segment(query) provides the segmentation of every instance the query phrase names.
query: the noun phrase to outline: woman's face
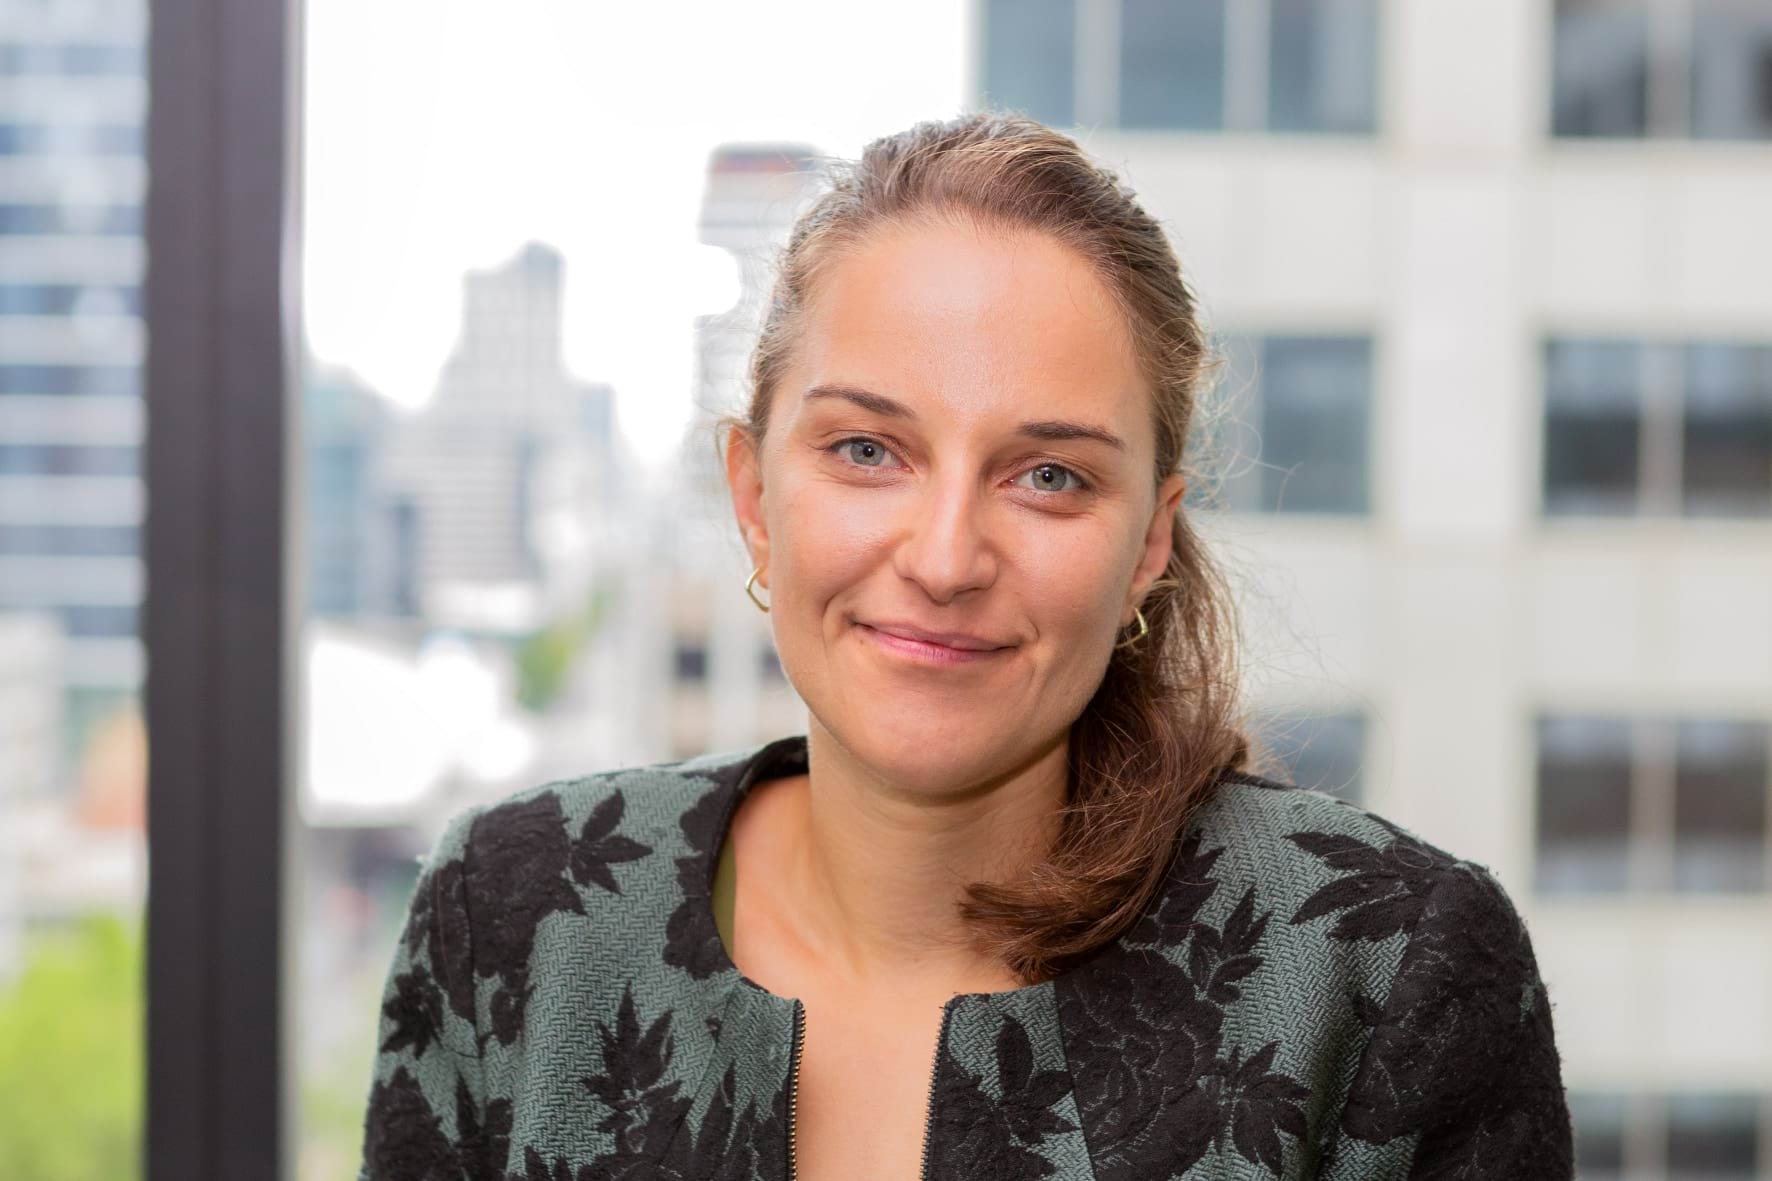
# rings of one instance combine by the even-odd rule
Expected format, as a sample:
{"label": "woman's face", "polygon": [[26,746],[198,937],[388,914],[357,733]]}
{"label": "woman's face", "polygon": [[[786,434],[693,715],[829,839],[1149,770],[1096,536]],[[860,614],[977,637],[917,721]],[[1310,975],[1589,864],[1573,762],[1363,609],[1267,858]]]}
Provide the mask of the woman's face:
{"label": "woman's face", "polygon": [[[1083,258],[1045,235],[1009,235],[944,224],[888,230],[832,264],[817,283],[759,455],[736,436],[727,458],[735,509],[766,598],[783,669],[817,722],[877,775],[924,791],[964,789],[1052,751],[1092,697],[1143,593],[1167,563],[1182,476],[1155,483],[1152,405],[1121,316]],[[893,638],[884,631],[949,633],[949,642],[990,650],[962,651]]]}

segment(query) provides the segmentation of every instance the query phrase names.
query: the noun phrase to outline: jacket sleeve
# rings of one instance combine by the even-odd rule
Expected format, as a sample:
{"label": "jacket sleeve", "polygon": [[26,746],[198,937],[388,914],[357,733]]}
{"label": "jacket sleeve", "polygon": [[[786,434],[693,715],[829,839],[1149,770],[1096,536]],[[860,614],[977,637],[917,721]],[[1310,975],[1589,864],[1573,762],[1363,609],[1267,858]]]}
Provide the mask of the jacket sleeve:
{"label": "jacket sleeve", "polygon": [[1424,902],[1383,1005],[1362,998],[1363,1019],[1372,1027],[1341,1116],[1342,1150],[1321,1177],[1363,1176],[1380,1160],[1398,1165],[1409,1178],[1531,1178],[1535,1181],[1567,1181],[1574,1177],[1573,1135],[1553,1029],[1552,1008],[1523,919],[1491,871],[1470,861],[1449,865]]}
{"label": "jacket sleeve", "polygon": [[357,1181],[475,1181],[483,1177],[501,1177],[510,1110],[508,1101],[487,1112],[475,1013],[474,968],[468,904],[469,837],[481,806],[473,806],[452,816],[425,860],[408,903],[381,994],[375,1058],[364,1121],[362,1156]]}

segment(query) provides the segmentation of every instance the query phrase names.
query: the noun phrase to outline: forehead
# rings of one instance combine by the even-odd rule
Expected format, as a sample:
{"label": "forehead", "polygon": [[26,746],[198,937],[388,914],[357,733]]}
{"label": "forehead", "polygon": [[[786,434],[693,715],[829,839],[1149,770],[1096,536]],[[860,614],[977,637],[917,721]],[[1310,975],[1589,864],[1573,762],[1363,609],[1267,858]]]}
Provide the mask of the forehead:
{"label": "forehead", "polygon": [[1002,231],[943,221],[882,231],[832,261],[814,284],[795,355],[800,378],[790,396],[823,381],[863,385],[948,418],[987,421],[997,416],[1026,417],[1031,410],[1089,418],[1136,440],[1148,418],[1148,402],[1127,326],[1108,289],[1082,256],[1044,233]]}

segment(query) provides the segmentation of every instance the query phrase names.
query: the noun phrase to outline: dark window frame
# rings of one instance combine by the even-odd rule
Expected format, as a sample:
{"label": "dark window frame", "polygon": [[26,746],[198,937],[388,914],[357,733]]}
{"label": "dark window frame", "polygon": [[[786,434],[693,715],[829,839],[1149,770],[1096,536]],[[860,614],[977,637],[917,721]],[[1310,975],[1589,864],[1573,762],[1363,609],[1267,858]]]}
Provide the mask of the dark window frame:
{"label": "dark window frame", "polygon": [[148,733],[145,1174],[149,1181],[217,1181],[292,1177],[293,1102],[284,1077],[292,934],[283,879],[292,860],[285,838],[298,835],[290,771],[291,580],[285,573],[296,304],[300,5],[282,0],[149,0],[145,316],[145,589],[140,632],[148,659],[143,694]]}

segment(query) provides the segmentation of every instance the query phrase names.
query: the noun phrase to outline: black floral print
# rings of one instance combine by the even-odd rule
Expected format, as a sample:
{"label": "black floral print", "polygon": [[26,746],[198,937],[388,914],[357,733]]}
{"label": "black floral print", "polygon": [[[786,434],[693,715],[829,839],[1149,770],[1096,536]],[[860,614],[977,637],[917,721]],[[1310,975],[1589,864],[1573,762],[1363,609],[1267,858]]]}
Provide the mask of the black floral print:
{"label": "black floral print", "polygon": [[1242,997],[1241,983],[1265,962],[1256,952],[1272,913],[1256,911],[1254,886],[1247,887],[1221,929],[1198,916],[1220,884],[1209,876],[1223,849],[1205,849],[1196,833],[1179,850],[1168,887],[1152,910],[1120,944],[1059,981],[1059,1012],[1075,1046],[1072,1059],[1098,1177],[1134,1179],[1182,1173],[1227,1141],[1246,1161],[1280,1171],[1282,1155],[1278,1132],[1299,1136],[1306,1130],[1298,1104],[1307,1091],[1297,1080],[1269,1070],[1277,1047],[1270,1043],[1244,1061],[1240,1049],[1222,1045],[1227,1006]]}
{"label": "black floral print", "polygon": [[1046,1137],[1075,1130],[1075,1126],[1052,1107],[1073,1090],[1067,1071],[1035,1069],[1035,1054],[1025,1026],[1011,1014],[1003,1020],[996,1039],[997,1094],[986,1094],[979,1078],[960,1063],[945,1040],[940,1047],[934,1091],[936,1119],[930,1130],[930,1178],[934,1181],[988,1181],[1052,1176],[1055,1167],[1036,1149]]}
{"label": "black floral print", "polygon": [[512,1125],[512,1100],[496,1099],[487,1105],[483,1114],[477,1106],[465,1080],[457,1076],[456,1104],[460,1171],[467,1181],[502,1181]]}
{"label": "black floral print", "polygon": [[688,843],[688,851],[677,859],[677,883],[682,899],[668,917],[664,963],[684,970],[697,979],[709,977],[727,961],[709,899],[710,885],[707,879],[707,859],[713,855],[727,804],[725,786],[716,780],[716,787],[683,815],[680,824]]}
{"label": "black floral print", "polygon": [[521,1033],[525,1009],[532,991],[529,981],[530,956],[537,926],[549,914],[561,911],[584,915],[584,903],[566,873],[571,854],[560,797],[553,791],[491,808],[482,815],[480,824],[498,833],[498,840],[480,842],[475,850],[473,898],[496,898],[500,922],[485,925],[474,943],[478,974],[497,976],[500,985],[491,1000],[492,1036],[509,1045]]}
{"label": "black floral print", "polygon": [[1279,1133],[1283,1131],[1296,1138],[1305,1137],[1307,1130],[1302,1105],[1310,1090],[1291,1077],[1269,1070],[1279,1043],[1272,1040],[1247,1059],[1239,1061],[1240,1051],[1233,1047],[1227,1057],[1214,1062],[1205,1084],[1216,1110],[1229,1113],[1229,1120],[1218,1124],[1213,1147],[1222,1154],[1224,1132],[1229,1131],[1236,1151],[1249,1161],[1260,1163],[1279,1175],[1283,1164],[1283,1147]]}
{"label": "black floral print", "polygon": [[[1291,1181],[1384,1181],[1574,1177],[1572,1138],[1547,993],[1523,922],[1494,875],[1353,804],[1233,772],[1188,827],[1160,892],[1126,933],[1050,983],[954,998],[933,1049],[925,1179],[1152,1181],[1265,1176]],[[796,1002],[743,979],[721,944],[709,896],[716,858],[739,802],[757,780],[806,770],[804,735],[741,750],[549,784],[455,816],[416,885],[385,981],[358,1181],[788,1181]]]}
{"label": "black floral print", "polygon": [[456,1181],[462,1171],[456,1142],[443,1129],[440,1117],[434,1113],[416,1076],[403,1065],[397,1067],[390,1080],[375,1082],[370,1098],[364,1153],[364,1175],[375,1178],[399,1178],[403,1181]]}
{"label": "black floral print", "polygon": [[1360,995],[1354,1009],[1373,1028],[1358,1075],[1343,1110],[1342,1129],[1353,1138],[1382,1143],[1413,1133],[1419,1137],[1408,1178],[1572,1177],[1573,1151],[1548,1001],[1525,926],[1490,871],[1421,841],[1385,819],[1373,817],[1394,838],[1380,849],[1342,835],[1292,833],[1288,838],[1335,868],[1352,871],[1316,892],[1292,918],[1295,924],[1343,909],[1328,936],[1345,940],[1376,940],[1406,929],[1411,937],[1384,1006]]}
{"label": "black floral print", "polygon": [[1378,941],[1412,928],[1453,859],[1442,851],[1426,845],[1382,818],[1372,817],[1395,838],[1382,847],[1375,847],[1345,833],[1299,832],[1287,834],[1287,839],[1319,858],[1329,868],[1353,871],[1323,886],[1302,905],[1290,920],[1293,924],[1308,922],[1327,914],[1341,912],[1328,933],[1333,939]]}
{"label": "black floral print", "polygon": [[758,1135],[773,1139],[779,1129],[770,1117],[760,1120],[753,1104],[735,1117],[733,1098],[736,1088],[735,1068],[729,1066],[705,1117],[686,1137],[679,1133],[692,1101],[679,1093],[680,1082],[668,1077],[673,1051],[668,1010],[645,1026],[639,1019],[630,988],[624,991],[614,1030],[599,1024],[603,1070],[581,1082],[607,1113],[597,1127],[615,1134],[615,1149],[596,1158],[594,1177],[675,1180],[752,1177]]}
{"label": "black floral print", "polygon": [[615,791],[597,805],[585,822],[571,852],[570,864],[573,877],[581,885],[595,884],[612,893],[620,893],[620,887],[610,867],[617,863],[633,861],[652,853],[651,848],[615,831],[625,812],[625,800],[621,792]]}
{"label": "black floral print", "polygon": [[383,1014],[395,1023],[393,1031],[381,1044],[380,1051],[384,1053],[396,1052],[410,1045],[415,1056],[421,1057],[440,1036],[443,1025],[442,994],[426,966],[420,963],[412,971],[397,975],[393,981],[394,994],[383,1004]]}

